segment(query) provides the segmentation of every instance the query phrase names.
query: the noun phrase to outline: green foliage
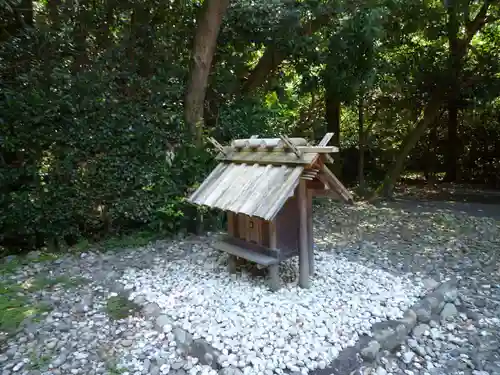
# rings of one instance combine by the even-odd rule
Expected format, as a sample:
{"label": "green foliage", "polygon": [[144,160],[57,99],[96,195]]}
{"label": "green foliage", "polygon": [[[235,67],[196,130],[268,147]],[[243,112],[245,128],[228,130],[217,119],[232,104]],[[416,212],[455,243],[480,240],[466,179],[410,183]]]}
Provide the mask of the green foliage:
{"label": "green foliage", "polygon": [[47,370],[52,358],[50,355],[46,354],[38,354],[33,352],[30,356],[29,361],[30,359],[30,361],[27,367],[31,370]]}
{"label": "green foliage", "polygon": [[3,276],[16,272],[21,266],[37,263],[49,262],[54,260],[58,258],[58,254],[44,252],[39,254],[35,257],[25,256],[11,256],[4,260],[3,264],[0,264],[0,275]]}
{"label": "green foliage", "polygon": [[[161,237],[161,234],[157,232],[147,231],[134,231],[129,234],[123,234],[119,236],[113,236],[106,238],[101,241],[93,243],[86,239],[80,241],[69,249],[69,251],[77,253],[85,252],[91,249],[96,249],[101,251],[118,250],[127,249],[144,246]],[[170,216],[166,216],[165,220],[170,220]]]}
{"label": "green foliage", "polygon": [[140,306],[131,301],[129,301],[126,297],[122,296],[113,296],[108,299],[106,305],[106,311],[108,315],[109,315],[111,319],[116,320],[123,319],[140,311]]}
{"label": "green foliage", "polygon": [[32,303],[24,293],[24,289],[18,285],[7,283],[0,283],[0,336],[3,334],[10,334],[14,333],[21,323],[27,318],[35,318],[45,312],[49,311],[49,307],[47,305],[40,303]]}
{"label": "green foliage", "polygon": [[[191,60],[191,51],[200,1],[131,1],[71,2],[24,2],[0,0],[0,83],[0,254],[41,247],[82,249],[104,239],[103,248],[140,245],[159,235],[195,230],[199,210],[186,202],[187,197],[213,167],[215,151],[210,144],[198,149],[183,123],[183,101]],[[325,88],[342,99],[341,143],[346,169],[356,171],[355,152],[359,141],[357,102],[363,99],[367,137],[367,166],[374,176],[394,163],[396,149],[422,112],[433,90],[451,81],[446,71],[449,60],[448,10],[441,1],[395,0],[346,1],[305,0],[301,1],[231,0],[220,34],[206,97],[204,136],[213,136],[222,142],[253,135],[270,136],[285,133],[318,139],[325,133]],[[476,180],[489,180],[498,175],[498,150],[492,139],[498,135],[500,36],[498,22],[489,22],[473,40],[471,49],[463,61],[460,94],[462,152],[461,167]],[[411,158],[417,170],[427,163],[428,149],[437,155],[438,170],[446,150],[446,105],[443,101],[442,116],[418,144]],[[462,37],[465,22],[475,16],[483,1],[461,2],[456,11]],[[242,87],[255,71],[266,77],[260,89],[242,96]],[[204,222],[214,226],[220,225],[220,215],[203,209]],[[498,18],[499,5],[490,3],[491,20]]]}
{"label": "green foliage", "polygon": [[55,277],[46,276],[38,276],[32,280],[25,281],[24,289],[30,292],[35,292],[43,289],[47,289],[52,288],[59,285],[65,288],[74,288],[84,284],[87,280],[81,277],[71,277],[63,275]]}
{"label": "green foliage", "polygon": [[289,108],[286,104],[279,101],[273,92],[262,98],[247,98],[239,100],[229,104],[222,109],[220,115],[220,121],[222,125],[216,132],[216,136],[220,139],[227,141],[233,139],[249,137],[256,134],[262,137],[277,135],[283,132],[286,132],[293,122],[293,113],[289,113]]}
{"label": "green foliage", "polygon": [[[178,230],[187,206],[182,199],[188,188],[206,172],[208,154],[196,152],[186,139],[177,102],[184,87],[171,79],[178,69],[166,70],[162,66],[150,80],[130,72],[125,82],[119,69],[122,57],[96,61],[94,69],[74,74],[65,66],[63,56],[52,56],[51,66],[41,69],[48,48],[60,40],[41,34],[12,39],[1,46],[0,57],[6,84],[0,102],[2,130],[0,168],[0,242],[9,247],[34,247],[55,242],[61,247],[66,242],[73,243],[80,237],[95,238],[150,224],[156,229],[172,232]],[[30,63],[13,75],[9,74],[8,65],[13,57]],[[177,146],[171,167],[168,162],[168,144]],[[28,82],[27,90],[17,90]]]}
{"label": "green foliage", "polygon": [[106,365],[106,371],[107,375],[120,375],[125,373],[126,372],[127,372],[126,368],[120,367],[116,364],[115,363],[110,361]]}

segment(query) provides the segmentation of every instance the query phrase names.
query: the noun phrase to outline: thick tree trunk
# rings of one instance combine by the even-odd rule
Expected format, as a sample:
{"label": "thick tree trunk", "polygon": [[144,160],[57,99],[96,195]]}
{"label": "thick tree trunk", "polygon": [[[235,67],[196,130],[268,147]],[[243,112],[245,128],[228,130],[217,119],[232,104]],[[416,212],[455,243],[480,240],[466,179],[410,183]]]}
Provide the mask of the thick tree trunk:
{"label": "thick tree trunk", "polygon": [[194,135],[196,144],[201,146],[202,142],[204,103],[212,60],[214,55],[218,36],[223,17],[229,4],[229,0],[205,0],[198,19],[191,60],[190,74],[187,89],[184,106],[185,121],[191,133]]}
{"label": "thick tree trunk", "polygon": [[446,173],[445,180],[451,182],[456,180],[457,174],[458,142],[458,98],[460,94],[460,83],[462,56],[460,49],[460,45],[458,35],[459,30],[458,11],[458,5],[456,0],[450,0],[447,11],[448,15],[447,30],[448,35],[449,53],[448,61],[449,67],[449,78],[448,109],[448,135],[445,158],[446,160]]}
{"label": "thick tree trunk", "polygon": [[154,69],[151,65],[151,61],[150,57],[153,53],[154,41],[154,37],[153,33],[154,27],[150,10],[146,8],[147,9],[138,9],[137,20],[138,25],[136,38],[138,50],[138,72],[141,77],[149,77],[152,73]]}
{"label": "thick tree trunk", "polygon": [[337,95],[330,92],[327,88],[325,95],[325,118],[327,126],[327,132],[331,132],[335,135],[332,137],[331,144],[338,147],[340,146],[340,128],[341,106],[341,102]]}
{"label": "thick tree trunk", "polygon": [[431,97],[420,120],[418,120],[415,126],[406,136],[400,148],[395,162],[390,170],[387,174],[382,185],[377,190],[376,195],[381,194],[386,197],[392,196],[394,186],[403,170],[404,164],[410,152],[424,133],[427,128],[434,120],[438,116],[442,104],[442,100],[446,91],[443,89],[437,89]]}
{"label": "thick tree trunk", "polygon": [[456,181],[457,177],[458,144],[458,110],[455,98],[451,98],[448,102],[448,135],[446,147],[446,174],[444,180],[448,182],[452,182]]}

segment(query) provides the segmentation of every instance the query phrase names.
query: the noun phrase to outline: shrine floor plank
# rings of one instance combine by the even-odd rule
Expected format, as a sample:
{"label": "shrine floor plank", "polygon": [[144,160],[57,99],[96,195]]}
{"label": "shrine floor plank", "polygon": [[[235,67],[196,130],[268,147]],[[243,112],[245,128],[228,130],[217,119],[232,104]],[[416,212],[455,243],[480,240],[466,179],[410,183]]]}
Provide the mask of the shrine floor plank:
{"label": "shrine floor plank", "polygon": [[265,266],[268,266],[279,263],[279,259],[251,250],[232,244],[221,241],[218,242],[213,245],[217,249],[238,257],[243,258],[252,262]]}

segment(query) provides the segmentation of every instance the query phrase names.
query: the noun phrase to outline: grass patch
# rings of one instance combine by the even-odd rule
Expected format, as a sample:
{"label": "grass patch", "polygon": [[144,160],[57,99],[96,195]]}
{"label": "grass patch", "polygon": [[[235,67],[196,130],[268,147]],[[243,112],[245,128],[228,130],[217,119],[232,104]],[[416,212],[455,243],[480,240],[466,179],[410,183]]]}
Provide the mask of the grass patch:
{"label": "grass patch", "polygon": [[53,261],[57,259],[59,255],[52,253],[41,252],[37,257],[32,258],[17,256],[12,257],[7,261],[1,262],[0,258],[0,275],[6,275],[11,274],[17,271],[20,267],[34,263],[40,263]]}
{"label": "grass patch", "polygon": [[128,300],[125,296],[113,296],[108,299],[106,305],[106,311],[109,316],[114,320],[123,319],[136,313],[140,311],[140,306],[133,302]]}
{"label": "grass patch", "polygon": [[119,367],[118,366],[116,363],[112,362],[108,362],[106,365],[106,371],[108,375],[120,375],[126,372],[127,371],[125,368]]}
{"label": "grass patch", "polygon": [[38,277],[29,279],[20,284],[0,282],[0,332],[13,333],[26,318],[30,317],[36,321],[40,319],[42,313],[50,311],[50,306],[42,303],[33,303],[28,297],[26,293],[31,293],[46,289],[51,289],[57,285],[61,285],[67,288],[76,287],[83,284],[86,280],[80,277],[57,276],[59,277],[38,276]]}
{"label": "grass patch", "polygon": [[76,287],[84,284],[87,280],[82,277],[71,277],[64,275],[55,277],[39,276],[33,279],[29,279],[25,281],[22,285],[23,288],[28,291],[33,292],[39,291],[45,289],[51,289],[57,285],[62,286],[67,289]]}
{"label": "grass patch", "polygon": [[0,332],[13,333],[26,318],[40,316],[41,314],[50,310],[49,306],[41,303],[31,303],[28,297],[22,294],[23,288],[18,285],[13,285],[4,283],[0,283]]}
{"label": "grass patch", "polygon": [[32,353],[30,356],[30,361],[27,367],[28,367],[29,370],[47,370],[52,358],[52,356],[47,354],[43,354],[37,355],[36,353]]}

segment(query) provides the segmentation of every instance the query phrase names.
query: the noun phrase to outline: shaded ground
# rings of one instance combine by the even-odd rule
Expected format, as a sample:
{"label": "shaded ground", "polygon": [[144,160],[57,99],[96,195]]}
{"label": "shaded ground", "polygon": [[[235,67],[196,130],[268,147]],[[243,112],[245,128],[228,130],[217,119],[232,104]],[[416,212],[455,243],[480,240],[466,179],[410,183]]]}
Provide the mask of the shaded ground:
{"label": "shaded ground", "polygon": [[436,201],[461,202],[489,204],[493,204],[500,205],[500,190],[496,190],[478,185],[465,184],[443,183],[437,184],[433,186],[429,185],[424,182],[409,181],[400,183],[395,189],[395,196],[399,198],[404,198],[414,200]]}
{"label": "shaded ground", "polygon": [[[403,347],[398,356],[386,353],[379,358],[376,374],[437,375],[489,375],[500,374],[500,272],[498,258],[500,254],[500,205],[411,200],[407,197],[376,205],[358,204],[352,207],[324,204],[315,210],[315,235],[317,250],[341,254],[350,260],[374,268],[381,268],[396,274],[411,273],[415,278],[432,277],[438,281],[451,276],[459,277],[459,292],[458,315],[447,325],[428,326],[434,330]],[[187,256],[207,245],[208,238],[193,238],[181,241],[159,241],[147,246],[103,253],[89,249],[83,254],[61,256],[56,259],[36,254],[25,266],[9,258],[0,270],[0,285],[3,297],[0,301],[0,318],[7,322],[9,314],[22,317],[22,323],[17,332],[10,327],[2,327],[1,331],[11,330],[10,336],[0,336],[0,375],[29,374],[104,374],[115,375],[127,371],[116,366],[123,357],[132,362],[135,358],[149,359],[141,374],[166,373],[165,362],[149,360],[169,345],[169,338],[154,331],[153,324],[135,311],[133,306],[115,297],[126,296],[123,286],[116,283],[126,269],[133,266],[148,269],[161,262]],[[140,343],[141,351],[134,351],[132,343]],[[417,344],[419,349],[410,349]]]}
{"label": "shaded ground", "polygon": [[418,338],[412,338],[407,347],[403,347],[396,357],[387,353],[379,358],[380,367],[376,373],[437,375],[446,374],[471,374],[475,375],[500,374],[500,265],[498,261],[500,252],[500,206],[473,203],[424,202],[401,199],[392,202],[380,202],[376,205],[359,205],[338,210],[325,207],[317,209],[324,215],[318,215],[315,227],[318,249],[337,252],[346,256],[351,260],[398,273],[410,272],[416,275],[431,277],[438,281],[451,277],[459,278],[459,297],[457,308],[460,313],[451,324],[439,325],[441,317],[435,317],[428,328],[430,333]]}

